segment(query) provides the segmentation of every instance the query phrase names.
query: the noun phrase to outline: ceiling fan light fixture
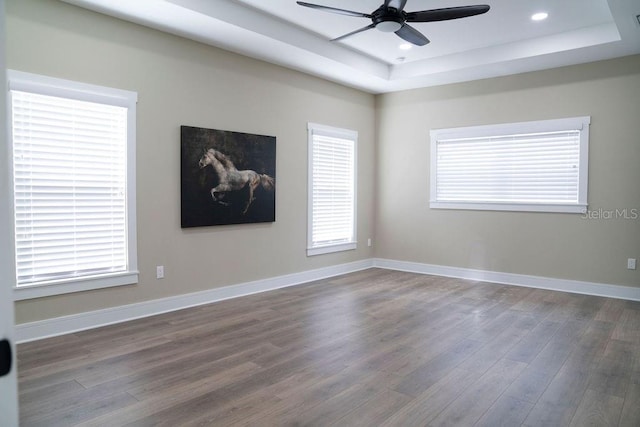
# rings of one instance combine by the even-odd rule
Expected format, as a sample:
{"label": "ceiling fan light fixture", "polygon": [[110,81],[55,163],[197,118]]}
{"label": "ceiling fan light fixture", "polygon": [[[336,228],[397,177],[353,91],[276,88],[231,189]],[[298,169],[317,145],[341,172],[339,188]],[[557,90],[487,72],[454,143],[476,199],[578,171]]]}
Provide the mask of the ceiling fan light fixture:
{"label": "ceiling fan light fixture", "polygon": [[394,32],[398,30],[402,27],[402,23],[395,20],[387,20],[379,22],[376,26],[376,30],[377,29],[382,32]]}
{"label": "ceiling fan light fixture", "polygon": [[547,19],[548,15],[548,13],[544,12],[540,12],[536,13],[531,16],[531,20],[536,21],[541,21]]}

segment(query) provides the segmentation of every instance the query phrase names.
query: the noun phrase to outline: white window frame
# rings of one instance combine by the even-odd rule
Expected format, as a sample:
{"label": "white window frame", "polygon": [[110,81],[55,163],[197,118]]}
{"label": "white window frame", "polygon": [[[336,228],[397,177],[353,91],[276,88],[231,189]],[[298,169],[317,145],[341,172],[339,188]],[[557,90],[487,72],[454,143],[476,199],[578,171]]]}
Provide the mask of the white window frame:
{"label": "white window frame", "polygon": [[[357,148],[358,132],[353,130],[339,128],[313,123],[308,123],[308,215],[307,252],[307,256],[311,256],[349,250],[353,250],[357,248],[357,224],[356,220],[357,216]],[[353,143],[353,185],[352,212],[353,216],[352,221],[352,235],[348,239],[335,242],[313,242],[313,176],[313,153],[314,135],[317,135],[348,140]]]}
{"label": "white window frame", "polygon": [[[430,208],[445,209],[545,212],[574,213],[583,213],[587,211],[589,134],[590,116],[579,117],[503,124],[431,130],[430,135],[431,144],[430,151]],[[550,203],[516,202],[503,203],[468,201],[446,201],[437,199],[438,141],[456,139],[491,137],[532,134],[550,132],[575,131],[580,130],[580,143],[577,203]]]}
{"label": "white window frame", "polygon": [[[44,76],[7,69],[8,84],[9,146],[8,173],[11,184],[9,198],[11,205],[12,217],[15,218],[13,186],[13,161],[12,112],[11,91],[18,91],[116,106],[127,107],[126,211],[127,269],[122,272],[56,280],[18,286],[14,275],[14,300],[22,300],[102,288],[134,284],[138,282],[136,222],[136,114],[137,93],[128,91]],[[12,224],[11,244],[15,264],[15,224]]]}

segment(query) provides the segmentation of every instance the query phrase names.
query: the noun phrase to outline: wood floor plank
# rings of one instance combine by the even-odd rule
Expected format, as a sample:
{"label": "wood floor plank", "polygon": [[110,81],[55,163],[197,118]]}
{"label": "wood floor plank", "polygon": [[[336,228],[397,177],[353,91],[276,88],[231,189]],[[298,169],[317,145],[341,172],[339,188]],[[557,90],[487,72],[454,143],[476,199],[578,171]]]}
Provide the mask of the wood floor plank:
{"label": "wood floor plank", "polygon": [[332,423],[332,425],[337,426],[364,427],[378,426],[409,402],[411,398],[407,396],[391,390],[384,390],[365,402],[364,404],[354,408],[345,416]]}
{"label": "wood floor plank", "polygon": [[433,420],[429,422],[429,426],[449,426],[472,425],[480,420],[483,415],[496,401],[525,367],[527,365],[521,362],[515,362],[507,359],[503,359],[498,362],[488,371],[466,390]]}
{"label": "wood floor plank", "polygon": [[551,425],[558,426],[564,426],[569,425],[583,397],[586,387],[586,374],[579,372],[567,372],[561,371],[552,381],[547,389],[542,395],[523,423],[522,425],[527,427]]}
{"label": "wood floor plank", "polygon": [[462,340],[455,345],[447,349],[434,358],[425,363],[413,371],[406,375],[405,380],[395,388],[397,392],[416,397],[448,374],[448,372],[470,357],[479,349],[483,346],[483,342],[468,340]]}
{"label": "wood floor plank", "polygon": [[423,392],[381,424],[382,427],[405,426],[425,426],[481,377],[481,373],[477,372],[454,368],[444,377]]}
{"label": "wood floor plank", "polygon": [[527,363],[531,362],[547,344],[561,326],[561,322],[553,321],[543,320],[528,334],[527,339],[515,344],[506,356],[508,359]]}
{"label": "wood floor plank", "polygon": [[277,425],[288,426],[301,425],[316,426],[327,425],[333,422],[337,422],[344,417],[353,411],[356,411],[370,400],[379,397],[380,391],[376,387],[370,386],[364,386],[360,384],[356,384],[343,391],[323,401],[321,401],[311,408],[297,407],[292,411],[284,414],[280,414],[277,419],[269,419],[265,420],[265,425]]}
{"label": "wood floor plank", "polygon": [[484,373],[492,367],[515,345],[526,335],[526,331],[517,327],[510,327],[503,324],[503,331],[495,334],[492,338],[487,337],[485,346],[484,346],[470,358],[463,362],[458,367],[462,369]]}
{"label": "wood floor plank", "polygon": [[[562,366],[527,417],[522,425],[527,426],[554,425],[568,425],[571,421],[579,406],[587,389],[589,382],[590,373],[595,369],[600,358],[604,353],[612,328],[610,324],[593,321],[586,329],[583,321],[571,321],[567,323],[581,331],[575,337],[568,356]],[[567,348],[559,347],[560,353],[565,353]],[[540,365],[533,368],[540,370]],[[560,358],[553,358],[554,362]],[[530,367],[536,362],[536,358]]]}
{"label": "wood floor plank", "polygon": [[640,347],[625,341],[610,340],[603,355],[599,360],[596,366],[591,369],[588,388],[606,395],[616,396],[624,399],[632,379],[629,370],[629,366],[632,366],[635,355],[640,351]]}
{"label": "wood floor plank", "polygon": [[625,397],[623,406],[620,417],[619,426],[622,427],[636,427],[640,422],[640,383],[632,383],[630,386]]}
{"label": "wood floor plank", "polygon": [[[71,396],[77,396],[80,400],[87,390],[74,380],[70,380],[65,382],[55,384],[31,391],[24,392],[20,392],[20,398],[22,402],[21,411],[28,413],[36,419],[41,415],[45,415],[58,407],[67,405],[61,402]],[[51,398],[55,395],[55,399]]]}
{"label": "wood floor plank", "polygon": [[122,392],[114,395],[110,395],[95,399],[84,399],[81,401],[76,400],[73,404],[67,405],[32,418],[30,415],[20,417],[20,424],[25,426],[44,427],[64,427],[72,425],[76,425],[86,420],[92,419],[103,414],[109,414],[119,409],[137,403],[136,399],[125,392]]}
{"label": "wood floor plank", "polygon": [[605,299],[604,303],[596,315],[594,319],[600,321],[613,322],[617,322],[620,318],[622,314],[625,307],[625,301],[617,299]]}
{"label": "wood floor plank", "polygon": [[620,397],[608,395],[600,392],[588,389],[585,394],[571,422],[570,427],[595,426],[617,426],[623,406],[624,400]]}
{"label": "wood floor plank", "polygon": [[505,427],[520,426],[534,405],[531,403],[503,394],[485,413],[478,422],[474,424],[474,427]]}
{"label": "wood floor plank", "polygon": [[528,366],[523,371],[505,391],[505,395],[524,402],[535,404],[547,388],[557,373],[557,371],[541,370]]}
{"label": "wood floor plank", "polygon": [[380,269],[369,269],[319,281],[39,341],[17,346],[21,426],[309,426],[346,425],[415,426],[438,425],[515,426],[640,425],[640,303]]}
{"label": "wood floor plank", "polygon": [[619,320],[616,325],[616,328],[613,334],[613,339],[637,343],[640,339],[640,310],[625,308]]}
{"label": "wood floor plank", "polygon": [[164,394],[148,399],[142,401],[138,401],[125,407],[103,414],[99,414],[76,425],[86,427],[118,426],[131,425],[151,419],[169,408],[179,408],[179,412],[186,410],[193,410],[197,403],[202,401],[209,402],[208,408],[217,405],[219,406],[229,402],[228,398],[221,394],[212,386],[213,390],[209,390],[202,393],[202,388],[196,390],[192,390],[185,394],[180,395],[172,394]]}
{"label": "wood floor plank", "polygon": [[[297,374],[302,376],[312,374],[312,376],[299,381],[286,389],[282,389],[278,383],[268,386],[264,389],[269,394],[280,399],[261,411],[244,415],[242,421],[250,425],[264,425],[265,419],[271,420],[272,424],[284,423],[284,420],[304,420],[306,413],[322,403],[336,396],[357,385],[374,388],[371,384],[361,384],[360,382],[363,378],[363,371],[346,369],[336,375],[327,377],[314,373],[308,372]],[[263,389],[255,392],[262,393]]]}
{"label": "wood floor plank", "polygon": [[573,320],[567,320],[552,337],[547,344],[535,357],[530,363],[531,368],[555,374],[560,369],[575,347],[582,335],[586,330],[589,322]]}

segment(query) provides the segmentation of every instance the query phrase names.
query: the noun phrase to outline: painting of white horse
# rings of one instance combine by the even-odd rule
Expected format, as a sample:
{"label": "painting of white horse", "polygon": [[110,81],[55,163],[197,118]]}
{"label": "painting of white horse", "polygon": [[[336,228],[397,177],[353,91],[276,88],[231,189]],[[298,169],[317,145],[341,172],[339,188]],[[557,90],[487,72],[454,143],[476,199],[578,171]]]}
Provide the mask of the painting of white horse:
{"label": "painting of white horse", "polygon": [[182,227],[234,224],[275,221],[275,137],[228,131],[181,126],[181,152],[182,156],[181,169]]}
{"label": "painting of white horse", "polygon": [[238,170],[232,162],[222,153],[210,147],[204,154],[199,161],[199,166],[201,169],[211,165],[216,172],[219,178],[219,184],[210,190],[211,198],[227,206],[227,202],[221,201],[226,192],[241,190],[246,187],[249,191],[248,198],[241,214],[245,215],[254,199],[254,192],[259,185],[268,190],[274,189],[274,179],[266,174],[259,174],[252,170]]}

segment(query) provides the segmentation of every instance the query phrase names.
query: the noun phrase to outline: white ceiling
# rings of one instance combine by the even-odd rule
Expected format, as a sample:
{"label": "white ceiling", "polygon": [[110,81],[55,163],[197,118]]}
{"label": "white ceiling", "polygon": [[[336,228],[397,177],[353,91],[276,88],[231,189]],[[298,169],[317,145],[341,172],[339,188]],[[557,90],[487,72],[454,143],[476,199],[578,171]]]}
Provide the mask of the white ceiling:
{"label": "white ceiling", "polygon": [[[300,6],[293,0],[62,0],[70,3],[229,50],[315,75],[373,93],[379,93],[479,79],[607,59],[640,53],[640,0],[407,0],[406,12],[475,4],[488,4],[492,8],[486,14],[454,20],[411,24],[432,41],[424,47],[413,46],[409,51],[399,50],[402,40],[392,33],[384,33],[373,29],[336,42],[329,40],[370,24],[370,19],[335,14]],[[310,3],[370,13],[382,4],[383,0],[305,0]],[[532,14],[541,11],[549,13],[548,19],[537,23],[530,19]]]}

